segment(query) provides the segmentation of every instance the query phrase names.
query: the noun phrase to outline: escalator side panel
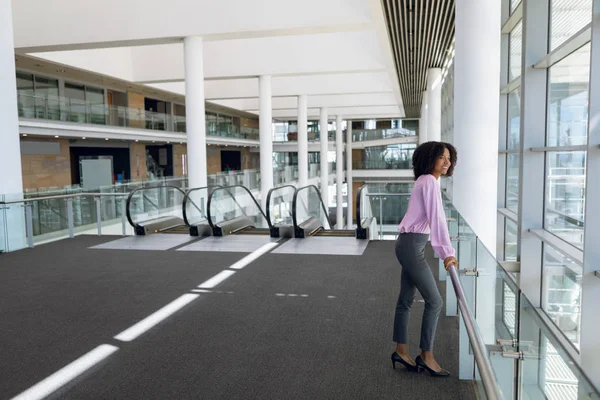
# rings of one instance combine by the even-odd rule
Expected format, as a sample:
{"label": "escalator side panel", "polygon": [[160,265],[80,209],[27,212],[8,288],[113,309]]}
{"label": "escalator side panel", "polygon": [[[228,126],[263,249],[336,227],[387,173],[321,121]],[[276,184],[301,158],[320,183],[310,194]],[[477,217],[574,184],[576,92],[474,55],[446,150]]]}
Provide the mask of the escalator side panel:
{"label": "escalator side panel", "polygon": [[241,216],[222,223],[213,227],[213,236],[223,236],[235,233],[245,228],[251,227],[255,227],[254,222],[249,218],[245,216]]}

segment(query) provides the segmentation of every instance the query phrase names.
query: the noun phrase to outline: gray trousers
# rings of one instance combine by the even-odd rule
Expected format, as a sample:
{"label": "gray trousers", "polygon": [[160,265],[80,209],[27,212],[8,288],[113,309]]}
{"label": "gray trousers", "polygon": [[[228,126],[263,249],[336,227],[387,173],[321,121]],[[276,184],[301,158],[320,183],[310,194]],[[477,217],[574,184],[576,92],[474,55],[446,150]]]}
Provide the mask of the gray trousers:
{"label": "gray trousers", "polygon": [[402,267],[400,291],[396,308],[393,337],[394,342],[401,344],[408,344],[408,326],[411,307],[413,303],[416,289],[420,292],[425,302],[425,307],[422,320],[420,343],[420,349],[427,351],[432,351],[437,325],[443,302],[431,269],[425,258],[424,249],[430,235],[414,233],[401,233],[397,238],[395,250],[396,256]]}

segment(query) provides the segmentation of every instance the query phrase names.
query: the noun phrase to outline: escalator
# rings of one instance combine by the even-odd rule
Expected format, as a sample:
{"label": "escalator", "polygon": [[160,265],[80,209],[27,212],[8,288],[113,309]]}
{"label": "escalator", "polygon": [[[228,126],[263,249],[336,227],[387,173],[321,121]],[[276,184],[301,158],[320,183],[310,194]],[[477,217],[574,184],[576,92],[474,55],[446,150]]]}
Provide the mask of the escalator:
{"label": "escalator", "polygon": [[233,185],[235,186],[222,187],[216,188],[210,195],[208,199],[207,211],[208,222],[214,236],[222,236],[235,234],[256,235],[269,235],[271,232],[271,227],[268,219],[255,198],[247,188],[241,185]]}
{"label": "escalator", "polygon": [[190,236],[211,236],[213,231],[209,221],[207,209],[210,196],[214,190],[221,188],[221,186],[217,186],[213,187],[205,187],[189,189],[184,198],[182,207],[183,219],[188,228]]}
{"label": "escalator", "polygon": [[374,216],[368,189],[366,185],[362,185],[358,190],[356,198],[356,218],[357,224],[356,235],[357,239],[364,239],[371,240],[375,239],[377,232],[377,221]]}
{"label": "escalator", "polygon": [[327,210],[323,202],[319,189],[315,185],[310,185],[296,190],[293,202],[294,237],[299,238],[304,238],[312,236],[345,237],[355,237],[356,233],[355,230],[337,229],[332,229],[330,220],[327,213]]}
{"label": "escalator", "polygon": [[294,227],[292,211],[293,207],[293,202],[296,191],[295,187],[291,185],[285,185],[271,189],[268,193],[266,205],[266,214],[269,224],[271,237],[277,238],[281,237],[294,238]]}
{"label": "escalator", "polygon": [[185,192],[179,188],[174,186],[160,186],[158,187],[150,187],[135,189],[129,194],[126,204],[126,215],[130,225],[134,228],[136,235],[147,235],[157,233],[187,233],[188,229],[182,214],[182,206],[185,196]]}

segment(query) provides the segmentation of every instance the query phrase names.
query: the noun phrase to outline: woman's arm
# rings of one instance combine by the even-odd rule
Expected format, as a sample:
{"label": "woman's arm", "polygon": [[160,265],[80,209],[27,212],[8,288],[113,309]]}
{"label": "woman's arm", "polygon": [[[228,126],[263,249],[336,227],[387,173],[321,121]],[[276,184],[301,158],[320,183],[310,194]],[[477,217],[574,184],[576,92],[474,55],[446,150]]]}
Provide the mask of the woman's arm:
{"label": "woman's arm", "polygon": [[436,179],[432,175],[423,183],[423,195],[425,210],[430,229],[430,237],[432,246],[436,254],[441,258],[445,260],[449,257],[455,257],[455,251],[451,244],[448,229],[447,222],[443,206],[440,189]]}

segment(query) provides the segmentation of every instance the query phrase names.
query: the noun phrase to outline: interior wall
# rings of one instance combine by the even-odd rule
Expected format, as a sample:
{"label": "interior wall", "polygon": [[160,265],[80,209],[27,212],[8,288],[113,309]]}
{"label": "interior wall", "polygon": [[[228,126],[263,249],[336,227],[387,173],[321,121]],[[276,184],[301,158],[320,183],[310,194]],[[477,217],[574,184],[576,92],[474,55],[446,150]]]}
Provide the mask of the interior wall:
{"label": "interior wall", "polygon": [[[145,108],[145,99],[144,95],[138,93],[132,92],[128,92],[128,107],[133,109],[137,111],[133,115],[129,115],[130,120],[129,123],[129,127],[138,128],[145,128],[145,120],[143,112]],[[142,114],[139,117],[137,110],[141,110]]]}
{"label": "interior wall", "polygon": [[137,143],[134,142],[130,144],[130,174],[132,180],[147,180],[146,154],[146,148],[145,144]]}
{"label": "interior wall", "polygon": [[21,159],[23,178],[23,186],[24,190],[31,189],[37,189],[53,187],[61,187],[71,185],[71,170],[69,144],[68,140],[62,139],[57,139],[53,140],[40,138],[41,139],[30,139],[22,138],[21,143],[25,142],[32,143],[36,142],[51,143],[56,143],[60,146],[58,152],[50,151],[35,151],[36,154],[23,154],[27,152],[22,152]]}

